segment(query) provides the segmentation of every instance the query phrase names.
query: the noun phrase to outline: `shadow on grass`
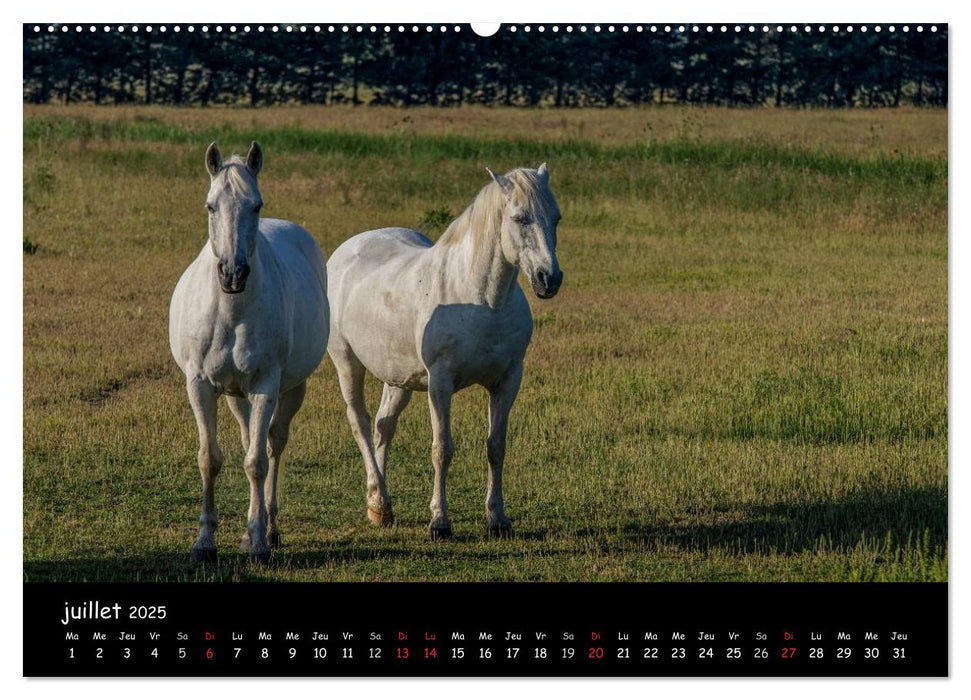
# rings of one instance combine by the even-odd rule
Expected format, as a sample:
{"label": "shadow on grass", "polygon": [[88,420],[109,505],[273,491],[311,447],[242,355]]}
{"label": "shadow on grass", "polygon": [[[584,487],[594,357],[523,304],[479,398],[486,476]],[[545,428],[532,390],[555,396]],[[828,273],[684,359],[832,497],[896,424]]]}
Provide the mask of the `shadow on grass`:
{"label": "shadow on grass", "polygon": [[188,545],[183,553],[162,552],[150,554],[106,556],[102,555],[52,561],[24,561],[24,581],[108,582],[113,581],[187,581],[198,582],[235,580],[246,581],[279,580],[279,574],[288,570],[314,569],[332,565],[390,561],[415,557],[415,549],[396,546],[378,546],[353,542],[330,544],[318,550],[302,551],[285,547],[275,550],[270,564],[266,566],[252,564],[247,553],[228,547],[220,549],[218,561],[214,563],[198,564],[191,562]]}
{"label": "shadow on grass", "polygon": [[121,554],[114,556],[101,554],[70,559],[60,559],[51,561],[37,560],[24,562],[24,582],[52,581],[57,582],[168,581],[185,581],[206,580],[205,572],[192,566],[187,551],[183,556],[168,552],[159,552],[126,556]]}
{"label": "shadow on grass", "polygon": [[[48,561],[25,561],[25,581],[254,581],[287,579],[290,572],[303,579],[308,572],[344,567],[370,570],[372,580],[385,580],[384,565],[427,559],[439,570],[454,558],[456,573],[463,572],[472,580],[468,565],[529,557],[532,549],[541,548],[546,556],[569,558],[589,554],[592,541],[604,556],[655,552],[704,554],[715,549],[732,554],[795,555],[825,550],[847,552],[862,546],[867,552],[891,555],[898,549],[938,558],[947,551],[947,493],[944,487],[863,490],[840,500],[823,499],[743,505],[680,514],[677,520],[663,522],[647,518],[642,511],[630,509],[597,527],[570,528],[570,524],[550,523],[553,527],[520,528],[511,544],[466,536],[432,545],[416,534],[415,540],[388,542],[342,538],[313,548],[284,547],[275,552],[273,563],[267,568],[251,565],[246,554],[230,548],[221,549],[218,564],[200,566],[190,563],[188,553],[167,551],[129,556],[123,554]],[[480,542],[493,544],[479,548],[469,547]]]}
{"label": "shadow on grass", "polygon": [[[454,545],[472,542],[474,538],[464,537],[448,542],[429,544],[423,539],[415,541],[414,545],[381,545],[373,542],[343,541],[327,543],[312,549],[285,546],[275,550],[269,566],[251,564],[248,554],[231,548],[220,549],[218,561],[214,563],[198,564],[191,562],[188,547],[184,553],[161,552],[153,555],[115,556],[98,555],[53,561],[24,561],[24,581],[90,582],[162,582],[271,581],[287,580],[294,573],[297,579],[306,579],[306,572],[344,567],[350,569],[372,569],[374,578],[379,579],[381,565],[424,559],[441,561],[455,558],[458,570],[465,570],[469,562],[484,562],[528,556],[524,551],[473,551],[464,546],[459,552]],[[561,552],[568,557],[572,553],[568,548]]]}
{"label": "shadow on grass", "polygon": [[736,508],[717,508],[710,512],[685,513],[677,522],[659,522],[645,519],[634,511],[629,511],[627,521],[617,527],[587,528],[575,532],[580,537],[602,537],[606,548],[639,546],[652,549],[667,546],[687,551],[705,552],[714,549],[726,549],[739,554],[761,553],[792,554],[815,551],[822,545],[831,550],[850,550],[865,542],[871,546],[885,544],[892,548],[919,545],[931,551],[943,551],[947,546],[947,493],[945,488],[924,487],[916,489],[864,490],[840,500],[816,499],[812,500],[741,505]]}

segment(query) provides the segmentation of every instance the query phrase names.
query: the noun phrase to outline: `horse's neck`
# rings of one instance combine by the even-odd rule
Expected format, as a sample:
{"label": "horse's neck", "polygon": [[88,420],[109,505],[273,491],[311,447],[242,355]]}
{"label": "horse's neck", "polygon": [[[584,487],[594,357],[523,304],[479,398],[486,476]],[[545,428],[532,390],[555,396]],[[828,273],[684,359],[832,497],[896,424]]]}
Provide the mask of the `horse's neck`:
{"label": "horse's neck", "polygon": [[494,308],[501,306],[512,291],[518,272],[518,267],[509,263],[503,255],[499,231],[477,233],[467,229],[460,240],[448,247],[448,259],[446,273],[449,277],[448,282],[450,286],[461,290],[462,294],[478,303],[487,305]]}

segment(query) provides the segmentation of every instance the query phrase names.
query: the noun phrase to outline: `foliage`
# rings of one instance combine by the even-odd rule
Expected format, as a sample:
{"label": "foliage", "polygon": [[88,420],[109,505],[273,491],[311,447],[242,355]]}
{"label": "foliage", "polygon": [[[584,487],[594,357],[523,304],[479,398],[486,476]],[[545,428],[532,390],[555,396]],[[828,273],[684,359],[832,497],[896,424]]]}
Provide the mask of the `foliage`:
{"label": "foliage", "polygon": [[934,32],[895,32],[799,31],[707,32],[501,32],[484,39],[463,26],[462,31],[378,32],[203,32],[200,25],[182,25],[182,32],[47,32],[47,26],[24,25],[24,101],[173,104],[371,104],[448,106],[466,104],[574,107],[673,103],[734,106],[763,104],[836,107],[947,104],[947,25]]}
{"label": "foliage", "polygon": [[443,205],[439,207],[426,210],[421,220],[418,225],[418,229],[426,233],[434,233],[444,231],[455,217],[448,205]]}

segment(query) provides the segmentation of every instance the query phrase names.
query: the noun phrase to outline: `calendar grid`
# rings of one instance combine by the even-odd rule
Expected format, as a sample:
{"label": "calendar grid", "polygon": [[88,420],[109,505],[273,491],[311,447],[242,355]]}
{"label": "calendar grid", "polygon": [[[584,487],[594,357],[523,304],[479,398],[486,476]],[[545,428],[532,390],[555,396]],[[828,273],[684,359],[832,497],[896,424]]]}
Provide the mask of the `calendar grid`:
{"label": "calendar grid", "polygon": [[947,584],[448,584],[24,584],[30,617],[25,622],[25,676],[322,676],[947,676]]}

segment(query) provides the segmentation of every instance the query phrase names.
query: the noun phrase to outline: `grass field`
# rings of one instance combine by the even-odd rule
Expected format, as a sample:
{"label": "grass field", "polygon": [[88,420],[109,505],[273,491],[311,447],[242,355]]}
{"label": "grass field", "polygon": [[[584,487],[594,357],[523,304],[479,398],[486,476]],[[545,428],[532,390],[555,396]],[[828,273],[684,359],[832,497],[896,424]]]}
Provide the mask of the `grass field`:
{"label": "grass field", "polygon": [[[947,580],[947,114],[941,110],[823,111],[686,109],[572,110],[322,108],[212,109],[24,107],[24,575],[26,580],[545,580],[744,581]],[[457,452],[448,478],[455,540],[426,542],[431,490],[430,431],[426,402],[419,395],[402,417],[388,469],[398,524],[389,530],[374,529],[365,518],[364,473],[329,359],[315,373],[288,447],[281,499],[282,548],[272,568],[253,567],[239,550],[248,496],[235,420],[220,407],[220,441],[228,460],[216,486],[221,560],[216,567],[193,568],[187,556],[197,530],[199,483],[195,426],[167,340],[167,307],[175,282],[206,239],[204,147],[211,141],[243,153],[254,137],[265,146],[264,215],[294,220],[312,232],[327,253],[358,231],[389,225],[417,226],[432,208],[460,212],[487,178],[485,166],[502,169],[548,161],[563,216],[558,253],[566,277],[560,295],[545,303],[529,295],[536,322],[522,390],[512,416],[505,479],[506,505],[517,535],[501,542],[484,538],[486,393],[472,388],[456,396],[453,425]],[[370,406],[375,410],[380,386],[370,382]]]}

